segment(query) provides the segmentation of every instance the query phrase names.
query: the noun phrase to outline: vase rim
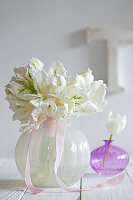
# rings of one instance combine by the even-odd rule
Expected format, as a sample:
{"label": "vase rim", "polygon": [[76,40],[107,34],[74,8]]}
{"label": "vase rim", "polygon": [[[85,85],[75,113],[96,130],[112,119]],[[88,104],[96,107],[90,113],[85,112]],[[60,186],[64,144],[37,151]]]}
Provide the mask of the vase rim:
{"label": "vase rim", "polygon": [[106,143],[104,144],[111,143],[115,140],[102,140]]}

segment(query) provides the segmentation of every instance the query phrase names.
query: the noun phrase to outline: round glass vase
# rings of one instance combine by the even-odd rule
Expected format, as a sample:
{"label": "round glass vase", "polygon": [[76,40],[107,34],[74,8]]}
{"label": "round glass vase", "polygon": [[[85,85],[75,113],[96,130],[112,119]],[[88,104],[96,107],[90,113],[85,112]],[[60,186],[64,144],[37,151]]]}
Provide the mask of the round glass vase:
{"label": "round glass vase", "polygon": [[[36,130],[32,137],[30,145],[29,159],[31,171],[31,180],[33,185],[41,188],[42,187],[48,188],[51,187],[59,187],[58,182],[57,184],[54,171],[54,167],[56,156],[56,120],[53,120],[52,126],[46,125],[45,122],[41,124],[38,130]],[[76,128],[72,127],[70,120],[67,120],[65,128],[64,150],[58,171],[58,175],[64,183],[68,186],[72,185],[76,182],[83,176],[86,171],[88,167],[88,163],[90,162],[90,150],[88,142],[86,138],[82,132]],[[27,158],[28,147],[30,139],[30,134],[26,133],[23,133],[18,140],[15,150],[15,159],[17,167],[23,178],[25,174],[26,158]]]}
{"label": "round glass vase", "polygon": [[125,169],[129,161],[129,157],[127,153],[122,149],[119,147],[112,145],[112,140],[104,140],[105,143],[106,144],[92,151],[91,154],[90,164],[91,166],[99,175],[104,176],[113,176],[120,173],[121,172]]}

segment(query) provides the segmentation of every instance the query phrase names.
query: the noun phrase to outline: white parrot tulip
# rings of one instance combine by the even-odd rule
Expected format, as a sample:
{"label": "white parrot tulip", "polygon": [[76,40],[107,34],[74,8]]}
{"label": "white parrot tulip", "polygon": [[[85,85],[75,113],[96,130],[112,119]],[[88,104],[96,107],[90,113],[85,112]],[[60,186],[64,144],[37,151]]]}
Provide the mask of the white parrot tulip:
{"label": "white parrot tulip", "polygon": [[121,116],[119,113],[114,113],[110,112],[109,115],[107,123],[107,128],[108,132],[112,135],[117,134],[123,131],[124,128],[126,124],[126,115]]}
{"label": "white parrot tulip", "polygon": [[53,63],[48,70],[43,70],[44,65],[39,59],[35,58],[31,58],[27,67],[14,68],[15,75],[6,87],[6,92],[7,96],[6,98],[10,104],[10,108],[14,111],[13,120],[19,120],[23,126],[21,127],[21,131],[28,131],[34,128],[39,128],[40,124],[49,117],[53,118],[58,119],[64,118],[72,116],[77,116],[91,114],[103,111],[107,103],[105,99],[106,91],[106,85],[101,81],[94,81],[94,77],[91,70],[89,69],[85,72],[76,75],[75,77],[67,76],[67,72],[63,64],[59,61]]}

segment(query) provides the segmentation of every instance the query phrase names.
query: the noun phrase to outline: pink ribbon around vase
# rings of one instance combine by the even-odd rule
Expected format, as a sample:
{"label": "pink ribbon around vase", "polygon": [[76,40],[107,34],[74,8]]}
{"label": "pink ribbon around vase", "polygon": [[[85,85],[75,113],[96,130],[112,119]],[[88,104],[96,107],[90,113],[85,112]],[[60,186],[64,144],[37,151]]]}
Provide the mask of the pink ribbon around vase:
{"label": "pink ribbon around vase", "polygon": [[[65,127],[65,119],[61,119],[63,120],[56,120],[56,158],[54,168],[57,184],[63,189],[68,192],[72,192],[89,191],[103,189],[108,188],[121,183],[124,178],[125,174],[126,173],[123,173],[108,180],[103,182],[103,183],[98,184],[95,186],[90,187],[86,189],[77,189],[71,188],[66,186],[63,182],[58,176],[57,174],[61,159],[64,148]],[[37,194],[38,194],[44,191],[45,189],[46,188],[41,188],[35,187],[32,183],[30,173],[30,172],[29,153],[31,140],[32,140],[32,137],[35,131],[36,130],[32,130],[31,132],[29,146],[27,156],[25,171],[25,181],[28,188],[32,193]],[[52,128],[54,120],[52,118],[48,118],[45,122],[45,125],[50,127],[51,126]],[[88,176],[87,177],[88,179]]]}

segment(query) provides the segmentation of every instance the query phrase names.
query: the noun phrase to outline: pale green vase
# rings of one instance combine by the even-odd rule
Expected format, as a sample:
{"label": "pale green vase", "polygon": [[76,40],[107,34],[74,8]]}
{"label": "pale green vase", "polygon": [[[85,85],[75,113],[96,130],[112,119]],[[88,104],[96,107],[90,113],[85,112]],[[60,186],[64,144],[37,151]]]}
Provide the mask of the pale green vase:
{"label": "pale green vase", "polygon": [[[47,188],[52,187],[60,187],[56,181],[54,170],[54,166],[56,157],[56,126],[47,127],[42,124],[38,130],[37,129],[33,135],[30,146],[30,157],[31,177],[32,183],[34,186]],[[64,150],[61,161],[58,171],[58,175],[64,183],[68,186],[72,185],[76,182],[83,176],[87,169],[89,165],[90,159],[90,150],[88,142],[86,138],[82,132],[75,128],[73,128],[69,121],[65,127],[65,131]],[[17,167],[23,178],[25,173],[25,168],[27,155],[29,142],[30,138],[30,134],[23,133],[20,137],[16,145],[15,152],[15,158]]]}

